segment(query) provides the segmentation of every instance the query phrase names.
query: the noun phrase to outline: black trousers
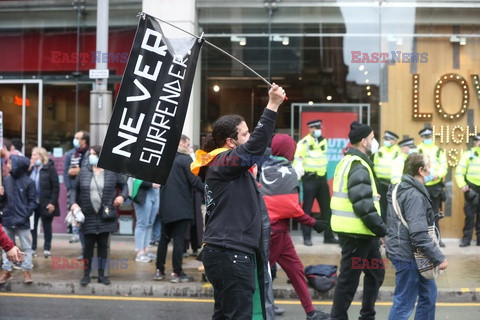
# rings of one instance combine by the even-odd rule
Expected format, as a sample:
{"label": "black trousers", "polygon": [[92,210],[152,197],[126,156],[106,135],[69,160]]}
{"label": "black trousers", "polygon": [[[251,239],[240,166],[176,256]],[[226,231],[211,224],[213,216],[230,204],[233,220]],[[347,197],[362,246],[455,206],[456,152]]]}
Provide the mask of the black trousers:
{"label": "black trousers", "polygon": [[202,257],[206,275],[208,279],[212,284],[214,291],[214,313],[211,320],[224,320],[228,319],[237,320],[251,320],[253,312],[253,297],[255,290],[255,264],[254,255],[232,250],[217,247],[213,247],[207,244],[203,250]]}
{"label": "black trousers", "polygon": [[386,221],[386,216],[388,204],[387,195],[388,190],[390,183],[389,181],[382,179],[378,179],[377,190],[380,196],[380,203],[381,215],[383,220]]}
{"label": "black trousers", "polygon": [[182,272],[182,264],[183,252],[185,237],[186,232],[190,224],[190,220],[186,219],[162,224],[162,229],[159,243],[157,253],[156,264],[156,268],[160,270],[163,273],[165,273],[165,264],[167,254],[168,244],[172,238],[173,240],[173,248],[172,259],[173,271],[179,276]]}
{"label": "black trousers", "polygon": [[42,216],[40,208],[37,208],[34,213],[34,228],[31,232],[32,236],[32,250],[37,250],[38,227],[39,219],[41,219],[43,227],[44,235],[44,250],[51,250],[52,232],[52,227],[53,215],[49,217]]}
{"label": "black trousers", "polygon": [[[477,240],[478,244],[480,240],[480,204],[474,204],[465,196],[464,212],[465,214],[465,224],[463,230],[463,237],[462,241],[470,243],[473,235],[473,231],[475,228]],[[480,194],[480,187],[476,187],[470,186],[471,189]]]}
{"label": "black trousers", "polygon": [[[432,210],[433,208],[435,214],[441,211],[442,202],[445,200],[445,194],[444,187],[443,183],[437,183],[437,184],[430,186],[426,186],[427,191],[429,192],[430,198],[432,202]],[[435,225],[438,229],[440,233],[440,230],[438,220],[435,220]]]}
{"label": "black trousers", "polygon": [[[358,287],[360,275],[364,272],[364,288],[363,293],[362,306],[359,319],[364,320],[371,319],[375,319],[375,303],[377,299],[379,290],[384,280],[385,271],[379,262],[382,259],[380,251],[380,241],[378,238],[364,239],[357,239],[339,236],[342,249],[342,255],[340,265],[340,273],[338,277],[334,293],[331,315],[332,320],[348,320],[348,310],[350,306]],[[363,264],[364,259],[368,259],[368,264]],[[372,263],[374,261],[378,262],[376,264]]]}
{"label": "black trousers", "polygon": [[[328,227],[325,228],[324,239],[327,240],[332,239],[334,236],[330,226],[331,213],[330,202],[330,193],[327,181],[325,176],[313,176],[305,174],[302,178],[303,192],[303,209],[308,215],[312,216],[312,211],[313,203],[315,199],[318,201],[321,211],[321,218],[329,223]],[[311,239],[312,228],[302,224],[301,227],[304,240]]]}
{"label": "black trousers", "polygon": [[92,268],[92,261],[94,252],[95,244],[97,245],[97,256],[99,259],[99,263],[97,263],[98,271],[98,276],[104,276],[104,261],[106,262],[108,258],[108,241],[110,233],[105,231],[104,233],[94,234],[84,234],[85,247],[83,256],[85,260],[86,267],[85,271],[85,275],[89,275]]}

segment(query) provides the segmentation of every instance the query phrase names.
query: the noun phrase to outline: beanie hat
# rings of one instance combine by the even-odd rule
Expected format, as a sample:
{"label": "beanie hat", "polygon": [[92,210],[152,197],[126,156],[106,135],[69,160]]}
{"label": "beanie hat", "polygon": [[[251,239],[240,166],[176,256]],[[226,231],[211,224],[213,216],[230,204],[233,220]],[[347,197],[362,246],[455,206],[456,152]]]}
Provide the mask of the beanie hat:
{"label": "beanie hat", "polygon": [[293,138],[286,134],[276,134],[273,138],[271,143],[272,155],[280,156],[284,157],[290,161],[294,160],[294,156],[296,148],[296,144]]}
{"label": "beanie hat", "polygon": [[370,126],[355,121],[351,123],[350,127],[350,131],[348,135],[351,143],[355,144],[361,141],[362,139],[367,137],[373,130]]}

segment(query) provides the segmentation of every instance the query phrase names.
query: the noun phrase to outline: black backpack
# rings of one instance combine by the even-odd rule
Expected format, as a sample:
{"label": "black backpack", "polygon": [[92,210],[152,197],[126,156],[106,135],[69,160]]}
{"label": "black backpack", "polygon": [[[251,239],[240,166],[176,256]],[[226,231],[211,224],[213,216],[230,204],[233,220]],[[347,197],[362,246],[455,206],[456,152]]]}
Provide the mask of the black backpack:
{"label": "black backpack", "polygon": [[306,267],[304,271],[307,279],[308,284],[313,288],[321,292],[326,292],[335,286],[337,278],[337,265],[328,265],[320,264],[318,265],[310,265]]}

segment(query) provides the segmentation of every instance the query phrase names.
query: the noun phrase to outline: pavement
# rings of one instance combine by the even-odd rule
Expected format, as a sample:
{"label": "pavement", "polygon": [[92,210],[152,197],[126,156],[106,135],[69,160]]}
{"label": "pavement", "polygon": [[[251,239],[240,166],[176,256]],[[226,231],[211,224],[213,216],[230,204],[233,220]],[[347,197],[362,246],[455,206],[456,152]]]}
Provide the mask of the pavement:
{"label": "pavement", "polygon": [[[153,297],[170,297],[213,298],[213,291],[209,282],[202,282],[201,263],[192,256],[183,259],[184,271],[196,279],[192,282],[176,284],[170,282],[169,276],[162,281],[154,281],[155,261],[144,263],[135,261],[134,244],[134,236],[112,235],[110,245],[110,272],[111,285],[106,286],[96,282],[95,277],[87,287],[80,286],[80,280],[83,275],[83,270],[71,262],[81,254],[80,243],[69,243],[70,234],[54,234],[52,244],[52,257],[45,258],[41,249],[36,251],[40,254],[33,259],[34,267],[32,273],[33,283],[28,285],[23,283],[22,270],[14,270],[11,278],[4,284],[0,286],[0,292],[51,294],[66,294]],[[477,302],[480,297],[480,272],[479,268],[480,248],[472,240],[472,246],[459,248],[460,239],[442,239],[446,244],[446,248],[441,248],[449,262],[449,268],[436,279],[439,292],[437,302]],[[300,231],[292,231],[292,238],[298,254],[304,265],[329,264],[339,265],[341,249],[338,245],[323,243],[323,235],[313,235],[313,247],[304,246]],[[288,283],[285,273],[279,268],[274,284],[274,294],[276,299],[298,299],[293,287]],[[392,301],[395,281],[395,271],[388,262],[384,283],[380,290],[378,301]],[[310,292],[314,301],[331,300],[333,296],[333,289],[328,292],[321,293],[310,288]],[[172,247],[170,243],[166,266],[167,276],[171,271],[171,253]],[[361,279],[355,300],[361,300],[363,283]],[[43,235],[39,234],[39,249],[43,248]],[[156,247],[151,247],[152,251],[156,254]]]}

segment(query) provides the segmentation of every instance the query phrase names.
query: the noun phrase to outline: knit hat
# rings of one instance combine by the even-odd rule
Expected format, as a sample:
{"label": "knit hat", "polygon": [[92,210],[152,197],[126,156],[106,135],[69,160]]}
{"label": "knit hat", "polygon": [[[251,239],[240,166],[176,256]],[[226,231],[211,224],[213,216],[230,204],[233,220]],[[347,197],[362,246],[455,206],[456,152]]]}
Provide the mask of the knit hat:
{"label": "knit hat", "polygon": [[370,126],[363,124],[362,124],[357,121],[355,121],[351,123],[350,127],[350,131],[348,136],[352,144],[355,144],[361,141],[362,139],[367,137],[373,130]]}
{"label": "knit hat", "polygon": [[296,144],[293,138],[286,134],[277,134],[273,137],[271,145],[272,155],[280,156],[284,157],[290,161],[294,160],[294,156],[296,148]]}

